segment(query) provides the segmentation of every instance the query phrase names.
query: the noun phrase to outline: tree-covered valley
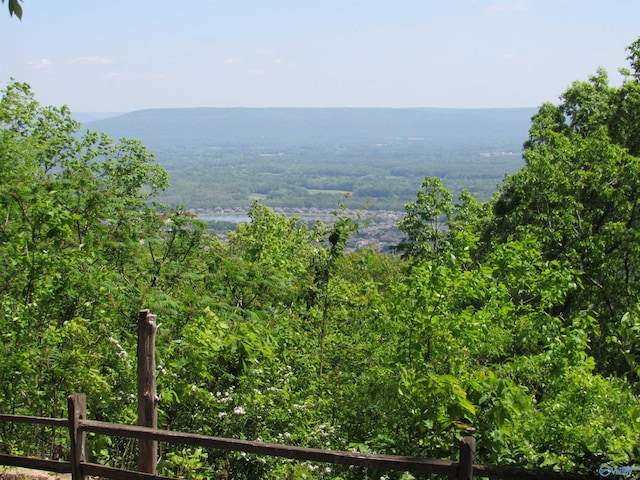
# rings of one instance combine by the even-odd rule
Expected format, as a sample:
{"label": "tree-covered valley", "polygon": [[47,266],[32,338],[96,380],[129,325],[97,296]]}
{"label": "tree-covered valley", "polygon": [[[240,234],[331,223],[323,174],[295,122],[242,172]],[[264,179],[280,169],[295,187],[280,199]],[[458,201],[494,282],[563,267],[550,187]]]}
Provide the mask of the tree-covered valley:
{"label": "tree-covered valley", "polygon": [[[477,462],[595,473],[602,464],[621,466],[640,463],[640,183],[640,40],[628,48],[630,66],[621,85],[612,87],[604,70],[567,88],[557,104],[546,103],[533,115],[524,138],[523,167],[506,177],[493,198],[482,198],[464,187],[454,190],[435,174],[420,177],[397,226],[405,237],[389,255],[374,249],[347,251],[346,244],[363,227],[336,204],[333,222],[301,223],[258,202],[251,204],[249,218],[223,242],[189,211],[193,206],[161,203],[173,174],[139,140],[113,140],[105,134],[82,130],[66,107],[41,106],[28,85],[13,81],[2,93],[0,110],[0,330],[2,337],[0,411],[7,413],[62,417],[68,393],[86,393],[90,419],[135,423],[136,318],[143,307],[158,315],[158,384],[160,427],[203,434],[330,449],[456,459],[458,438],[472,433],[478,440]],[[164,447],[159,469],[163,474],[197,478],[340,478],[345,479],[414,478],[399,472],[388,473],[188,448],[172,450]],[[1,451],[63,457],[69,439],[49,432],[18,425],[0,424]],[[135,449],[130,441],[97,436],[88,439],[93,461],[118,466],[134,464]]]}
{"label": "tree-covered valley", "polygon": [[158,109],[139,111],[87,123],[87,128],[107,133],[113,138],[135,138],[141,140],[170,175],[170,187],[158,195],[159,200],[173,206],[182,203],[192,209],[210,209],[218,207],[239,207],[248,209],[254,199],[269,207],[334,209],[345,194],[349,195],[349,206],[355,208],[367,207],[372,210],[402,210],[405,203],[411,201],[425,176],[439,177],[457,196],[464,188],[480,199],[488,201],[506,173],[514,173],[522,167],[521,149],[534,109],[470,109],[278,108],[255,109],[247,108],[195,108],[191,109]]}

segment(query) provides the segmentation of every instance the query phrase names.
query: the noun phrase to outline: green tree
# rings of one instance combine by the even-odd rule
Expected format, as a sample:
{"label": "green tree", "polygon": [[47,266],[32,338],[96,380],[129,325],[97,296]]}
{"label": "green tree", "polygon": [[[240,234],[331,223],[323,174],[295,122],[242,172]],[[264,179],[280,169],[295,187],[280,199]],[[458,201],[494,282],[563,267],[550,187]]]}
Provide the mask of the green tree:
{"label": "green tree", "polygon": [[140,282],[135,279],[145,258],[142,254],[144,241],[157,233],[156,213],[150,202],[154,194],[167,186],[167,174],[139,142],[127,140],[117,142],[93,132],[78,135],[79,124],[72,119],[67,108],[42,107],[34,98],[27,84],[12,82],[2,93],[0,104],[0,225],[0,264],[3,274],[0,284],[0,327],[3,332],[4,353],[0,362],[2,379],[16,378],[16,383],[4,387],[0,397],[4,409],[53,416],[64,408],[67,393],[83,392],[88,395],[97,417],[126,418],[130,413],[125,400],[119,408],[107,399],[118,397],[128,399],[134,379],[129,355],[135,340],[130,318],[141,306]]}
{"label": "green tree", "polygon": [[225,276],[222,280],[230,297],[230,302],[242,310],[257,310],[268,311],[272,309],[286,308],[305,294],[309,275],[309,270],[317,249],[311,244],[312,234],[305,224],[300,224],[297,218],[289,218],[284,214],[277,214],[258,202],[254,202],[248,214],[251,222],[238,225],[236,232],[229,232],[228,250],[221,259],[225,267],[222,272]]}
{"label": "green tree", "polygon": [[640,52],[638,41],[629,48],[633,72],[628,72],[621,87],[610,87],[606,73],[601,69],[586,82],[576,82],[562,95],[560,105],[544,104],[534,117],[524,152],[525,168],[507,179],[494,205],[495,220],[488,228],[488,243],[502,242],[533,234],[541,241],[545,258],[569,263],[578,274],[582,288],[569,295],[556,312],[569,319],[584,312],[596,318],[597,323],[590,333],[590,341],[599,371],[621,375],[636,371],[637,365],[628,365],[628,357],[619,347],[621,321],[624,315],[635,309],[640,283],[640,189],[638,183],[640,172],[638,141],[640,134],[640,86],[637,68]]}
{"label": "green tree", "polygon": [[451,192],[445,188],[439,178],[431,177],[426,177],[423,182],[421,188],[418,192],[416,200],[405,205],[406,214],[398,223],[398,227],[406,236],[394,250],[404,255],[421,258],[435,258],[448,248],[449,243],[446,228],[453,216],[453,208]]}
{"label": "green tree", "polygon": [[418,261],[431,260],[447,261],[449,256],[459,256],[468,265],[473,260],[472,255],[477,249],[477,241],[482,232],[486,229],[492,217],[491,204],[487,202],[479,202],[467,189],[461,192],[456,203],[452,203],[452,193],[442,185],[440,178],[426,177],[415,201],[405,205],[406,214],[398,223],[398,228],[406,235],[399,244],[393,248],[394,251]]}

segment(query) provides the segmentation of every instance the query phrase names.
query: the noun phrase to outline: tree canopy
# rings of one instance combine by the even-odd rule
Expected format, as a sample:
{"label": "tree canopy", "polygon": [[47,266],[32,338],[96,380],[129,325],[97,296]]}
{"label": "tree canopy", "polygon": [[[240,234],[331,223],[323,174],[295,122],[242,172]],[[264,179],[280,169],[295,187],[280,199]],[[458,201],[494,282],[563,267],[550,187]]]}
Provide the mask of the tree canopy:
{"label": "tree canopy", "polygon": [[626,71],[621,87],[611,87],[605,70],[599,70],[586,81],[574,82],[562,96],[560,105],[544,104],[533,118],[529,138],[525,144],[525,168],[506,180],[494,205],[495,218],[486,231],[486,242],[504,242],[534,235],[541,242],[543,258],[568,263],[576,273],[576,282],[581,285],[554,312],[570,319],[579,316],[590,318],[589,344],[602,374],[630,375],[636,382],[639,377],[638,355],[640,346],[628,323],[635,324],[640,286],[640,219],[639,212],[640,190],[638,183],[640,176],[640,90],[638,64],[640,43],[636,42],[629,49],[633,71]]}

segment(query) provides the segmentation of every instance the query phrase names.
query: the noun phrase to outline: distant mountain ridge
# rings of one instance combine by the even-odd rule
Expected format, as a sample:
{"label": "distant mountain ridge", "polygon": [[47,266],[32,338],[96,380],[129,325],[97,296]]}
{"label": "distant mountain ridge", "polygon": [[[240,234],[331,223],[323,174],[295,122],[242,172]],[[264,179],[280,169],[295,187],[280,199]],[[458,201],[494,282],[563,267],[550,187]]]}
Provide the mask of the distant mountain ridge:
{"label": "distant mountain ridge", "polygon": [[256,199],[271,207],[296,208],[335,208],[345,193],[349,195],[349,206],[386,210],[401,210],[406,202],[413,200],[425,176],[439,177],[455,196],[464,188],[481,199],[489,199],[506,173],[514,173],[522,167],[521,153],[535,109],[335,108],[181,108],[142,110],[86,123],[85,128],[106,133],[114,139],[127,138],[141,140],[169,173],[171,187],[160,196],[160,201],[172,205],[185,204],[188,208],[207,209],[233,207],[246,208]]}
{"label": "distant mountain ridge", "polygon": [[84,124],[90,122],[104,119],[122,115],[127,112],[72,112],[72,117],[76,120]]}
{"label": "distant mountain ridge", "polygon": [[251,144],[271,145],[356,144],[386,143],[409,138],[445,143],[504,144],[522,143],[525,139],[531,116],[537,111],[532,108],[499,109],[377,108],[213,108],[203,107],[141,110],[85,123],[87,128],[104,132],[115,138],[136,138],[151,147],[225,145],[237,146]]}

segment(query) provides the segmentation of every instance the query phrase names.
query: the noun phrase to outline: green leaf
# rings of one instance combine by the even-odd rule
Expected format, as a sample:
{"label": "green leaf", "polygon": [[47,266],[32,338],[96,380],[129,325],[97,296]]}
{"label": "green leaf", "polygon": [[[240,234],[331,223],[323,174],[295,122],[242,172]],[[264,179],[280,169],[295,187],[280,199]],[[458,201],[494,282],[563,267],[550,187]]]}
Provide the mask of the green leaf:
{"label": "green leaf", "polygon": [[19,19],[22,19],[22,16],[23,12],[22,7],[19,2],[21,1],[19,0],[9,0],[9,10],[11,15],[15,14]]}

